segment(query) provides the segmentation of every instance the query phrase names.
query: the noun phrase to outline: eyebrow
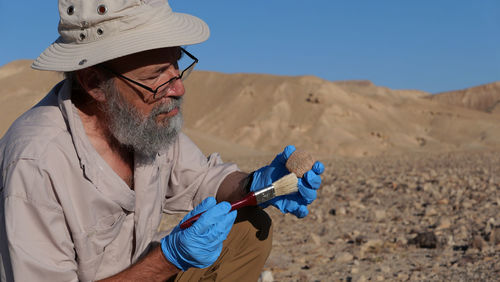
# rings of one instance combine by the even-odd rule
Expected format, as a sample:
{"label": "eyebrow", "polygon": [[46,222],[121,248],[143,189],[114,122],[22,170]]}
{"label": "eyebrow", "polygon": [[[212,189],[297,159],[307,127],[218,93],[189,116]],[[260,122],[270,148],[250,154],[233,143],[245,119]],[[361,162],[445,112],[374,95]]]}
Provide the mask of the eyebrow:
{"label": "eyebrow", "polygon": [[169,65],[162,66],[158,66],[158,67],[154,69],[153,73],[156,74],[160,74],[162,73],[172,65],[173,64],[167,64]]}

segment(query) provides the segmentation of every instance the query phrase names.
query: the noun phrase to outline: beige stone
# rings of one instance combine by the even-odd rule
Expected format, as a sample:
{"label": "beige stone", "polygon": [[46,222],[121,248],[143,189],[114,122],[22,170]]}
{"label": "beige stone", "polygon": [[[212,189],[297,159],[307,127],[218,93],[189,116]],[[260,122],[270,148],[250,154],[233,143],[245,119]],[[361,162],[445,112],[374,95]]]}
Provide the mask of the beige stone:
{"label": "beige stone", "polygon": [[294,172],[299,178],[303,176],[303,174],[310,170],[314,164],[315,161],[309,153],[305,151],[299,150],[297,149],[289,158],[286,163],[286,167],[290,172]]}

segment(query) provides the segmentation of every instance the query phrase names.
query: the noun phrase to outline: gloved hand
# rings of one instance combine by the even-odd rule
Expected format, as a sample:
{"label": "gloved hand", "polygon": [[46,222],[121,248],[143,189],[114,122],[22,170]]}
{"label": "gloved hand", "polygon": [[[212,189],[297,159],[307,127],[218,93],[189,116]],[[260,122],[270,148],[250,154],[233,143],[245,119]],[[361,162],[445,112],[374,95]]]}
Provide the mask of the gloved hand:
{"label": "gloved hand", "polygon": [[177,267],[185,272],[189,267],[203,268],[207,267],[215,262],[221,253],[223,241],[225,240],[232,227],[236,217],[236,211],[229,212],[232,206],[227,202],[223,202],[216,204],[215,198],[211,197],[206,199],[183,218],[182,223],[186,220],[202,212],[206,211],[192,226],[184,230],[180,229],[179,225],[175,227],[171,233],[162,239],[161,244],[161,248],[166,258]]}
{"label": "gloved hand", "polygon": [[[316,190],[320,187],[321,181],[320,175],[324,170],[324,166],[321,162],[316,161],[311,169],[304,174],[303,177],[298,179],[298,193],[294,193],[287,195],[276,197],[260,205],[265,208],[270,204],[274,206],[284,213],[291,213],[300,218],[305,217],[308,213],[307,205],[316,199]],[[290,173],[285,165],[291,154],[295,151],[294,145],[290,145],[285,147],[284,151],[276,156],[274,160],[267,166],[261,168],[254,172],[250,191],[253,192],[269,186],[282,177]]]}

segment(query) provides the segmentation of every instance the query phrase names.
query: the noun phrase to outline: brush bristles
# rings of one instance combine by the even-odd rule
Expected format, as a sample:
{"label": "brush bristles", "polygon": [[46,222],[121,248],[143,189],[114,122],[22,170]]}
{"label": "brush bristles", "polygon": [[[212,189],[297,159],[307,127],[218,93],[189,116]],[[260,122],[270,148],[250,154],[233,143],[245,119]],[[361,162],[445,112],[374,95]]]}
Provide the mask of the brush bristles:
{"label": "brush bristles", "polygon": [[275,191],[275,196],[279,196],[289,194],[297,191],[298,189],[298,185],[297,187],[298,181],[297,177],[294,172],[289,174],[281,178],[275,182],[273,184]]}

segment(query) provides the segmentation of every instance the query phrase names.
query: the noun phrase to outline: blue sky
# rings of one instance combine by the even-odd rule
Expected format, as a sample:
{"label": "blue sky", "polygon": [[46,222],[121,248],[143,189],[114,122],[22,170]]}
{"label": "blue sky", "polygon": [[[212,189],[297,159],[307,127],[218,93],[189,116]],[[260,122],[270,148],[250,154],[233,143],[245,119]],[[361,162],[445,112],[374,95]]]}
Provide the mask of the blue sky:
{"label": "blue sky", "polygon": [[[199,69],[233,73],[264,73],[284,75],[315,75],[327,80],[368,79],[379,85],[397,89],[418,89],[434,93],[444,91],[464,88],[500,80],[500,0],[424,0],[412,1],[390,0],[312,0],[308,1],[288,0],[171,0],[170,4],[175,11],[191,13],[205,20],[211,28],[211,38],[206,42],[189,48],[200,60]],[[0,46],[0,65],[19,59],[35,59],[57,36],[58,11],[56,0],[34,0],[16,1],[0,0],[0,31],[2,35]]]}

